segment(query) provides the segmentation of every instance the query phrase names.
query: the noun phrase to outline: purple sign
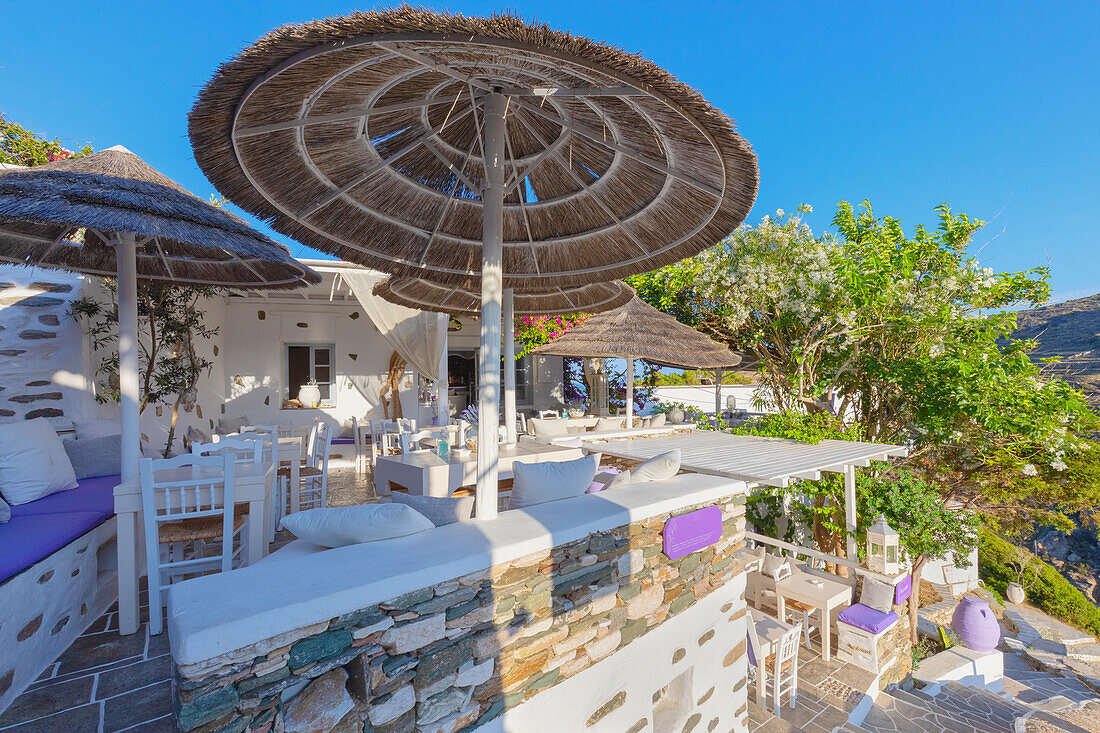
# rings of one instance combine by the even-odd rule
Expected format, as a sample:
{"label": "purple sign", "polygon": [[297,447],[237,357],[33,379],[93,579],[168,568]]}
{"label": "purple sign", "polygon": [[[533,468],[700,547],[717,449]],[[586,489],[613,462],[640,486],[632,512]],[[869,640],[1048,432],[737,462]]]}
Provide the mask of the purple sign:
{"label": "purple sign", "polygon": [[714,544],[721,538],[722,530],[721,509],[715,505],[692,512],[670,518],[666,523],[663,530],[663,552],[671,559],[676,559]]}

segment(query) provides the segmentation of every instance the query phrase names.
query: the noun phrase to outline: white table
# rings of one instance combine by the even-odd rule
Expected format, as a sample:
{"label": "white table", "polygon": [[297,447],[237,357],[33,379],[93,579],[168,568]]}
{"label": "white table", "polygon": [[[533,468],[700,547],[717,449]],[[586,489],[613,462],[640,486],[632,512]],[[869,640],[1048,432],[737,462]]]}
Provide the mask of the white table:
{"label": "white table", "polygon": [[[114,506],[117,519],[118,584],[119,590],[119,632],[124,635],[137,632],[139,623],[138,581],[143,564],[139,553],[144,537],[144,523],[140,480],[118,484],[114,490]],[[234,492],[234,504],[249,504],[249,520],[246,544],[249,565],[261,558],[265,549],[266,521],[253,521],[257,518],[266,518],[269,505],[269,496],[274,478],[274,467],[251,464],[238,464],[235,471]],[[170,481],[178,471],[180,479],[194,477],[192,468],[157,473],[159,477]],[[154,583],[150,583],[150,592],[154,592]]]}
{"label": "white table", "polygon": [[764,707],[765,693],[767,682],[766,659],[776,653],[780,641],[783,636],[794,628],[791,624],[786,623],[769,615],[758,609],[749,607],[748,612],[748,623],[753,624],[760,644],[756,659],[757,679],[757,704],[762,708]]}
{"label": "white table", "polygon": [[[477,453],[472,451],[459,452],[452,449],[446,458],[442,458],[431,451],[424,450],[393,456],[377,456],[374,470],[375,485],[381,495],[389,496],[392,483],[405,488],[411,493],[432,496],[447,497],[458,488],[477,484]],[[515,462],[537,462],[574,460],[583,457],[584,453],[580,448],[526,443],[518,443],[512,446],[500,445],[498,477],[504,479],[513,477],[512,466]]]}
{"label": "white table", "polygon": [[851,605],[852,587],[846,581],[829,579],[795,569],[792,575],[776,583],[777,607],[779,619],[785,618],[786,599],[794,600],[816,608],[820,614],[822,649],[822,658],[827,661],[831,658],[831,615],[833,610]]}

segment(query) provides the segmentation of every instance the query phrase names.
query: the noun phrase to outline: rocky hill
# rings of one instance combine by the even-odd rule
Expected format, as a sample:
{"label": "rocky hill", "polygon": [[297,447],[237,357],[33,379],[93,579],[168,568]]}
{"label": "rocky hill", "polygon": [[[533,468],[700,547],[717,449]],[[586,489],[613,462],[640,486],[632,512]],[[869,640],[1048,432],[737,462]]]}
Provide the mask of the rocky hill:
{"label": "rocky hill", "polygon": [[1100,402],[1100,294],[1089,296],[1019,312],[1018,317],[1019,329],[1013,337],[1035,339],[1039,345],[1032,358],[1060,357],[1062,362],[1052,368],[1054,372],[1083,387],[1095,404]]}

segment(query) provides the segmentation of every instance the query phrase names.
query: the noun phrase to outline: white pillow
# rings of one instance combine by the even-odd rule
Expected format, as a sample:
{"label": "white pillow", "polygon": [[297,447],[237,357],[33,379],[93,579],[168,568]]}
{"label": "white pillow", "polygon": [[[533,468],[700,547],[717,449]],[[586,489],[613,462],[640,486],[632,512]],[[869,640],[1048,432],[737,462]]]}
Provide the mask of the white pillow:
{"label": "white pillow", "polygon": [[95,419],[94,420],[75,422],[74,426],[76,433],[76,439],[89,439],[121,434],[121,424],[119,420]]}
{"label": "white pillow", "polygon": [[282,527],[301,539],[314,544],[330,548],[401,537],[432,529],[436,526],[424,515],[407,505],[395,503],[385,503],[333,508],[318,508],[290,514],[282,520]]}
{"label": "white pillow", "polygon": [[535,436],[542,437],[553,437],[564,436],[569,434],[568,430],[569,426],[568,421],[561,419],[546,419],[532,418],[528,420],[528,428]]}
{"label": "white pillow", "polygon": [[762,572],[766,575],[770,577],[783,565],[787,562],[784,557],[770,553],[766,553],[763,557],[762,568]]}
{"label": "white pillow", "polygon": [[894,586],[870,577],[864,577],[863,585],[859,602],[864,605],[883,613],[891,612],[895,595]]}
{"label": "white pillow", "polygon": [[594,429],[595,432],[603,432],[622,429],[624,424],[624,418],[599,418]]}
{"label": "white pillow", "polygon": [[251,424],[246,416],[242,416],[235,418],[221,418],[217,421],[216,434],[224,435],[239,432],[245,427]]}
{"label": "white pillow", "polygon": [[651,417],[650,427],[661,427],[665,425],[667,417],[665,413],[660,413],[652,416]]}
{"label": "white pillow", "polygon": [[8,504],[17,505],[24,504],[54,493],[75,488],[77,484],[74,470],[60,438],[45,418],[37,418],[29,421],[0,425],[0,492]]}
{"label": "white pillow", "polygon": [[568,498],[584,494],[594,479],[602,454],[592,453],[579,459],[568,461],[551,461],[535,463],[514,462],[513,467],[513,484],[508,509],[515,509]]}
{"label": "white pillow", "polygon": [[632,483],[636,483],[669,479],[676,475],[680,468],[681,460],[681,452],[679,448],[660,454],[631,469],[632,477]]}

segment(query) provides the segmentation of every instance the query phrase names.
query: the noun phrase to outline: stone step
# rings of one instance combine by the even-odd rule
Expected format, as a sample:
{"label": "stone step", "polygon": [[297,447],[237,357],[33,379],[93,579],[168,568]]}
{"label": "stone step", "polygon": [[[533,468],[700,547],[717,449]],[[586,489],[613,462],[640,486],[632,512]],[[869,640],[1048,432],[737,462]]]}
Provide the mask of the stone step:
{"label": "stone step", "polygon": [[1094,642],[1084,644],[1071,646],[1067,645],[1067,656],[1072,659],[1089,663],[1095,663],[1100,662],[1100,645]]}
{"label": "stone step", "polygon": [[988,710],[981,707],[975,707],[957,700],[947,702],[942,692],[934,696],[921,689],[915,689],[908,694],[919,700],[931,710],[942,724],[944,730],[956,730],[960,729],[990,733],[1004,733],[1014,731],[1014,721],[995,720],[988,714]]}

